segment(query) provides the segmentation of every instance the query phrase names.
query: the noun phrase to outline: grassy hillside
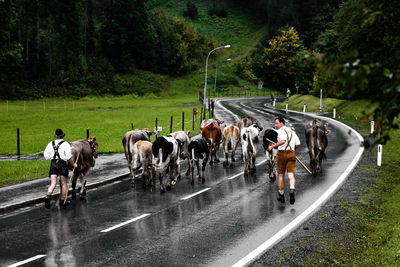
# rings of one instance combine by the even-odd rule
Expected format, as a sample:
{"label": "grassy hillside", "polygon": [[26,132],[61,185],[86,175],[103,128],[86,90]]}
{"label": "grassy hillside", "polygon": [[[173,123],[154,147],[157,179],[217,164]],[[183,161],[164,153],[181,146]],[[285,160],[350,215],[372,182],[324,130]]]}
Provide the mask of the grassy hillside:
{"label": "grassy hillside", "polygon": [[[247,56],[251,51],[265,36],[267,32],[267,27],[259,24],[251,18],[246,15],[234,10],[226,8],[228,15],[225,19],[208,15],[210,1],[201,1],[194,1],[198,9],[198,16],[195,20],[190,20],[198,31],[214,42],[218,46],[230,44],[232,48],[226,49],[222,49],[215,53],[211,54],[208,62],[207,87],[213,89],[216,69],[216,64],[220,61],[229,58],[233,59],[228,63],[221,63],[218,68],[217,82],[223,83],[226,92],[232,92],[233,89],[235,96],[241,90],[243,85],[253,90],[252,94],[254,94],[257,85],[240,79],[233,74],[233,65],[242,58]],[[195,72],[182,77],[170,77],[170,87],[168,93],[174,95],[182,93],[195,93],[204,88],[206,58],[205,57],[201,68]],[[182,15],[186,9],[186,0],[167,1],[151,0],[146,4],[150,8],[162,7],[167,10],[169,15],[182,17]]]}

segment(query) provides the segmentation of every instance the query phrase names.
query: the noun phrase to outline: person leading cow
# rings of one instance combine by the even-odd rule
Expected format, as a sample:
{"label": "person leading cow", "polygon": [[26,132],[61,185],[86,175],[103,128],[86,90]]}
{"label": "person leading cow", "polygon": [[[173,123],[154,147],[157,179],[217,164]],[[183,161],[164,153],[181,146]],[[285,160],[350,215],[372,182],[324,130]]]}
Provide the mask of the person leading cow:
{"label": "person leading cow", "polygon": [[278,132],[278,142],[269,146],[268,152],[277,147],[278,149],[277,159],[278,179],[278,199],[281,203],[285,203],[284,192],[284,179],[285,171],[287,171],[290,187],[289,195],[290,199],[290,204],[295,204],[295,177],[294,175],[296,159],[295,150],[300,145],[300,141],[296,133],[290,128],[285,126],[285,121],[282,117],[278,117],[274,119],[274,124]]}
{"label": "person leading cow", "polygon": [[64,141],[65,134],[62,130],[58,128],[55,132],[55,136],[56,140],[50,142],[46,147],[44,152],[44,156],[46,160],[51,160],[49,175],[51,182],[50,186],[48,187],[48,191],[45,197],[45,207],[50,210],[50,204],[51,196],[55,188],[58,176],[60,176],[61,189],[59,202],[61,207],[65,207],[69,205],[69,201],[64,201],[67,195],[68,191],[67,185],[68,169],[68,163],[75,168],[78,166],[74,163],[71,151],[71,147],[69,143]]}

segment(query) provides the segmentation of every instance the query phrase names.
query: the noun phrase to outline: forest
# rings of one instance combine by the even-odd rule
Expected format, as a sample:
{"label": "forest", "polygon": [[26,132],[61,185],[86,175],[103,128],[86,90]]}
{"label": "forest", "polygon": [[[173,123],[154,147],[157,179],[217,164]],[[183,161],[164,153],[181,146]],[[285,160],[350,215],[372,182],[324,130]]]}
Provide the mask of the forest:
{"label": "forest", "polygon": [[[249,54],[234,63],[233,71],[239,78],[252,82],[263,80],[265,86],[282,91],[289,87],[303,94],[317,94],[322,87],[326,95],[347,99],[373,98],[381,104],[375,111],[379,133],[384,142],[388,137],[384,131],[398,127],[395,122],[400,110],[400,72],[399,68],[400,50],[400,2],[393,0],[307,0],[303,1],[287,0],[250,0],[245,2],[237,0],[213,1],[200,0],[185,1],[185,9],[180,16],[172,15],[156,0],[0,0],[0,99],[32,99],[57,96],[79,97],[90,95],[159,94],[168,87],[168,77],[181,77],[202,67],[208,52],[221,44],[196,28],[194,23],[202,16],[216,16],[222,19],[230,15],[231,10],[243,12],[267,28],[267,34],[261,38],[255,47],[248,47]],[[125,74],[134,74],[142,80],[134,82]],[[207,6],[207,12],[200,13],[197,7],[201,4]]]}

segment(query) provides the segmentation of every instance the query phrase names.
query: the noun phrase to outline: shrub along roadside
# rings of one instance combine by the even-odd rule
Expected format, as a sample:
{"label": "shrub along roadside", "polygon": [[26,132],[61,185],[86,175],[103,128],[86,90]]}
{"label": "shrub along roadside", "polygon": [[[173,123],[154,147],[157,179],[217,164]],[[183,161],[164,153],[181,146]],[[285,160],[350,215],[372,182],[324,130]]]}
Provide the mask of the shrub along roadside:
{"label": "shrub along roadside", "polygon": [[[324,250],[313,251],[300,265],[304,266],[332,264],[333,260],[336,264],[348,266],[398,266],[400,261],[399,253],[400,249],[400,207],[398,199],[400,192],[400,154],[398,150],[400,143],[400,130],[392,130],[390,134],[391,140],[383,148],[383,159],[381,168],[375,165],[360,166],[360,173],[373,172],[377,174],[374,185],[367,188],[367,193],[360,198],[355,205],[348,207],[348,213],[345,219],[351,226],[351,236],[329,235],[324,235],[320,243],[324,245]],[[369,135],[371,114],[365,113],[366,106],[370,111],[373,104],[369,100],[347,101],[327,98],[323,99],[325,112],[336,106],[339,115],[337,118],[341,121],[350,123],[361,127],[361,134]],[[319,107],[319,99],[315,97],[295,95],[288,100],[289,109],[301,111],[306,103],[308,111],[316,111]],[[285,108],[285,104],[278,104],[278,108]]]}

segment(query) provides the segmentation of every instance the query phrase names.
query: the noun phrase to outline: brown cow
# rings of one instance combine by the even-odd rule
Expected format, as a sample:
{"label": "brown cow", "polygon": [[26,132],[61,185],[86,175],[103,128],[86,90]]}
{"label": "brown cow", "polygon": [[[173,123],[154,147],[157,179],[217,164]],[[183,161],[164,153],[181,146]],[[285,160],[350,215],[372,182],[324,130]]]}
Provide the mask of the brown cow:
{"label": "brown cow", "polygon": [[86,195],[86,178],[89,173],[91,168],[95,167],[95,160],[98,156],[97,152],[98,146],[96,137],[89,137],[88,139],[84,139],[75,141],[70,143],[73,160],[77,163],[77,167],[73,171],[72,178],[72,199],[76,199],[76,194],[75,189],[78,176],[79,176],[81,185],[80,194],[80,198],[84,199]]}
{"label": "brown cow", "polygon": [[130,171],[130,176],[133,177],[132,153],[132,149],[134,144],[139,140],[150,141],[150,136],[155,134],[155,133],[148,130],[148,129],[145,129],[141,130],[134,130],[126,132],[123,137],[122,142],[124,149],[126,158],[128,162],[128,166]]}
{"label": "brown cow", "polygon": [[241,119],[238,123],[239,130],[241,133],[242,128],[251,126],[251,125],[255,124],[259,130],[260,131],[264,130],[263,129],[258,121],[254,118],[250,116],[248,116],[246,117]]}
{"label": "brown cow", "polygon": [[216,162],[219,162],[219,159],[218,159],[216,154],[219,149],[220,144],[222,136],[222,133],[220,127],[218,123],[217,124],[216,122],[205,125],[201,131],[201,136],[205,139],[207,143],[210,148],[211,156],[210,161],[210,165]]}
{"label": "brown cow", "polygon": [[314,119],[314,120],[306,124],[305,128],[305,132],[306,140],[309,152],[311,169],[314,176],[319,172],[322,172],[322,159],[326,159],[325,150],[328,144],[327,135],[331,132],[327,128],[327,123],[323,123],[320,121]]}
{"label": "brown cow", "polygon": [[131,182],[133,188],[135,185],[135,177],[138,170],[142,164],[142,170],[143,188],[146,188],[146,183],[150,185],[150,190],[152,193],[155,189],[154,178],[151,177],[151,173],[149,171],[152,167],[152,143],[148,141],[138,140],[133,146],[132,152],[133,156],[132,163],[133,161],[133,174]]}
{"label": "brown cow", "polygon": [[230,166],[232,166],[235,161],[234,157],[237,145],[240,139],[240,135],[239,128],[233,125],[229,125],[224,127],[222,141],[224,156],[224,161],[223,166],[228,166],[228,151],[231,150],[231,162]]}
{"label": "brown cow", "polygon": [[206,119],[202,121],[200,126],[200,130],[201,130],[207,125],[212,124],[210,123],[215,123],[219,125],[219,126],[225,122],[218,119]]}

